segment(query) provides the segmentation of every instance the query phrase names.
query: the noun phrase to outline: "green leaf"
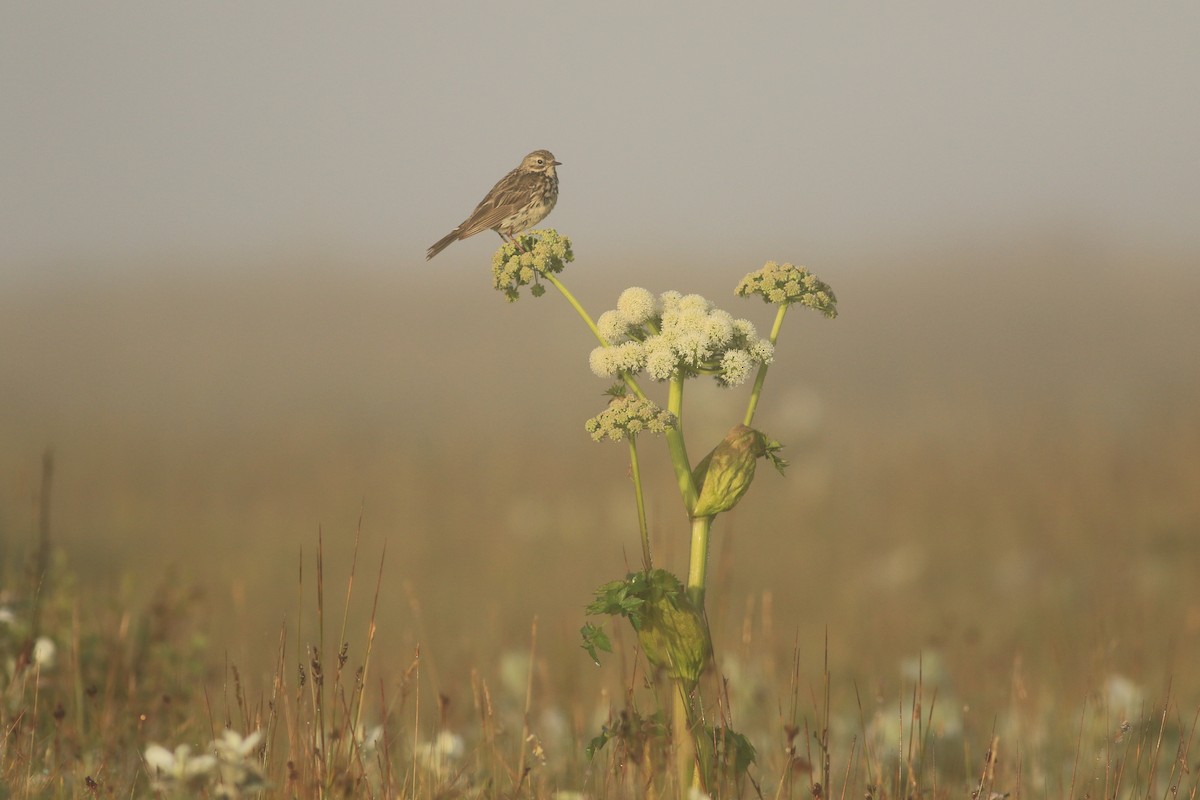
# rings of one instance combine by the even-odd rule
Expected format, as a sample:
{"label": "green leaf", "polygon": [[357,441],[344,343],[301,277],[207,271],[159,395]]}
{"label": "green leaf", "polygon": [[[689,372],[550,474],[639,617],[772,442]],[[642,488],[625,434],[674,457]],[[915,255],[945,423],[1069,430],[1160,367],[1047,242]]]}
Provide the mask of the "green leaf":
{"label": "green leaf", "polygon": [[786,468],[790,465],[788,461],[782,457],[779,453],[783,448],[782,444],[776,440],[766,439],[765,446],[765,456],[780,474],[784,476]]}
{"label": "green leaf", "polygon": [[604,728],[599,735],[591,739],[585,749],[585,755],[589,761],[593,760],[595,753],[605,747],[610,737],[607,728]]}
{"label": "green leaf", "polygon": [[580,630],[583,641],[581,646],[589,655],[595,664],[599,667],[600,661],[596,650],[612,653],[612,647],[610,639],[601,627],[586,623]]}

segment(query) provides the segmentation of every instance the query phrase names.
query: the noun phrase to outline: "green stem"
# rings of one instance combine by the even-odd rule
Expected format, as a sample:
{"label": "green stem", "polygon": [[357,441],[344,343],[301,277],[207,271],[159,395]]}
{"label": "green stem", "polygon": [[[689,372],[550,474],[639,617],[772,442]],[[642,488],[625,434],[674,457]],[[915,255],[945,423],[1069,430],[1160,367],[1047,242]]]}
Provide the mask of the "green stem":
{"label": "green stem", "polygon": [[[554,274],[543,272],[539,274],[556,288],[576,311],[589,328],[599,343],[606,348],[612,346],[602,335],[594,321],[576,298]],[[645,400],[646,396],[634,378],[626,373],[622,373],[621,378],[628,388],[639,398]]]}
{"label": "green stem", "polygon": [[[760,365],[744,419],[743,424],[750,428],[754,417],[768,369],[768,365],[764,363]],[[768,341],[774,346],[778,338],[784,317],[790,305],[782,303],[779,307]]]}
{"label": "green stem", "polygon": [[674,694],[674,704],[672,716],[672,741],[674,746],[676,775],[678,786],[678,797],[686,798],[694,782],[693,778],[696,762],[696,748],[691,709],[682,684],[677,684]]}
{"label": "green stem", "polygon": [[570,291],[552,273],[542,272],[541,276],[554,286],[572,306],[587,325],[600,344],[604,346],[610,346],[599,331],[597,326],[588,313]]}
{"label": "green stem", "polygon": [[692,530],[687,589],[689,597],[696,607],[702,609],[706,589],[707,567],[707,559],[711,527],[714,516],[692,518]]}
{"label": "green stem", "polygon": [[630,436],[629,441],[631,473],[635,491],[635,495],[642,549],[644,570],[648,572],[653,568],[644,499],[636,441],[636,437]]}
{"label": "green stem", "polygon": [[[676,416],[677,426],[668,430],[666,435],[671,458],[685,507],[690,518],[698,498],[698,490],[693,478],[690,462],[687,455],[682,429],[683,421],[683,376],[676,375],[669,384],[668,409]],[[703,608],[703,601],[706,584],[706,571],[708,548],[712,517],[692,518],[692,535],[687,586],[689,597],[698,608]]]}
{"label": "green stem", "polygon": [[682,408],[683,398],[683,378],[677,375],[669,381],[668,410],[676,416],[676,425],[668,429],[665,434],[672,463],[685,510],[690,518],[698,498],[698,491],[692,476],[691,466],[687,455],[682,428],[683,424]]}

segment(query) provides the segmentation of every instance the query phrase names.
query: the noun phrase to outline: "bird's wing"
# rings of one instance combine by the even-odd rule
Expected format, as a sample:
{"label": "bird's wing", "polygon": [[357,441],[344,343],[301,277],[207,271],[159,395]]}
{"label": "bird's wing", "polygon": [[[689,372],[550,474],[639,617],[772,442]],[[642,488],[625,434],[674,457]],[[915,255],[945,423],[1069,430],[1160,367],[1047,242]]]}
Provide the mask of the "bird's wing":
{"label": "bird's wing", "polygon": [[515,169],[498,182],[467,219],[459,226],[461,239],[494,227],[528,203],[540,177],[537,173],[522,172]]}

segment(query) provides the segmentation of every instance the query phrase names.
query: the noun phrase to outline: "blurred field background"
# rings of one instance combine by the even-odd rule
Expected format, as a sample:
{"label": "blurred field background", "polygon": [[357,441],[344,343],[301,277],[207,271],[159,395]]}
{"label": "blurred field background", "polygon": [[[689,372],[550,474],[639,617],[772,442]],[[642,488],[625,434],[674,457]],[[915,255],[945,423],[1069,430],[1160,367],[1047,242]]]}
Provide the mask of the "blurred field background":
{"label": "blurred field background", "polygon": [[[341,595],[360,515],[362,537],[352,623],[363,637],[384,545],[375,667],[394,680],[420,645],[433,691],[450,699],[447,724],[457,731],[472,724],[471,674],[503,684],[539,619],[539,694],[548,703],[590,709],[603,685],[619,696],[622,670],[594,668],[576,642],[591,590],[636,565],[638,546],[624,448],[590,443],[581,422],[600,408],[605,384],[587,371],[588,333],[556,294],[511,305],[489,287],[486,244],[472,242],[479,264],[420,269],[415,262],[385,270],[338,260],[290,259],[190,275],[148,270],[113,282],[101,267],[65,282],[30,280],[0,298],[3,376],[3,533],[9,569],[31,553],[42,450],[54,449],[52,536],[85,602],[145,610],[167,595],[184,598],[213,663],[234,662],[249,685],[269,686],[281,630],[311,611],[316,533],[323,532],[328,600]],[[935,663],[942,699],[982,752],[998,719],[1020,723],[1069,759],[1084,706],[1147,725],[1165,700],[1183,723],[1200,700],[1200,595],[1194,583],[1200,556],[1200,350],[1200,282],[1190,259],[1108,251],[1081,240],[1011,236],[989,244],[882,257],[866,271],[835,263],[814,268],[838,290],[842,315],[831,323],[811,313],[789,315],[759,417],[761,427],[787,444],[788,475],[763,472],[743,504],[716,525],[711,613],[720,658],[742,664],[743,713],[778,739],[795,655],[802,695],[820,686],[826,655],[842,711],[854,722],[859,689],[868,715],[888,716],[915,685],[913,658]],[[611,305],[624,285],[692,288],[766,327],[768,307],[732,297],[731,286],[755,263],[722,268],[666,263],[595,265],[578,242],[579,260],[564,277],[595,314]],[[663,564],[684,573],[687,531],[661,452],[648,457],[653,532]],[[696,385],[689,441],[700,450],[740,418],[745,393]],[[594,719],[576,716],[576,737],[596,735]],[[305,598],[298,598],[301,553],[305,558]],[[1031,739],[1003,746],[1036,751]]]}
{"label": "blurred field background", "polygon": [[[789,734],[814,765],[812,729],[829,723],[838,796],[915,793],[893,768],[918,695],[938,752],[922,750],[919,791],[939,797],[968,787],[1033,796],[1195,793],[1198,766],[1190,738],[1200,687],[1200,207],[1198,6],[911,3],[670,7],[622,1],[572,9],[541,0],[463,10],[446,3],[176,5],[133,0],[115,4],[24,5],[0,10],[0,69],[6,109],[0,135],[0,643],[4,670],[0,787],[23,797],[147,791],[145,746],[188,742],[199,751],[228,723],[247,734],[274,687],[293,691],[316,631],[317,537],[322,540],[328,659],[359,537],[346,636],[350,666],[362,661],[371,618],[376,621],[368,720],[395,733],[394,763],[413,762],[439,731],[465,737],[476,788],[490,775],[511,791],[535,733],[547,757],[525,790],[634,794],[582,760],[583,747],[639,684],[628,635],[600,670],[577,645],[591,591],[638,563],[638,542],[624,447],[590,443],[582,422],[602,408],[605,384],[588,372],[589,333],[555,294],[510,305],[490,288],[491,234],[457,244],[429,264],[422,257],[525,152],[546,146],[561,160],[562,196],[548,223],[573,239],[577,259],[564,280],[595,315],[629,286],[699,293],[766,330],[772,309],[731,296],[736,281],[769,259],[805,264],[838,292],[840,318],[790,313],[756,423],[787,446],[787,477],[763,471],[742,505],[716,522],[709,611],[734,722],[759,746],[764,796],[810,796],[819,770],[785,758]],[[647,454],[652,532],[661,565],[683,572],[686,528],[661,452]],[[696,459],[741,416],[746,394],[696,384],[688,402],[689,452]],[[275,788],[293,787],[288,758],[304,763],[299,706],[264,758]],[[38,605],[59,652],[58,671],[30,679],[27,625]],[[48,562],[38,560],[43,453],[53,453]],[[432,798],[466,790],[442,773],[391,793]],[[994,744],[1001,760],[987,788],[975,783]],[[496,719],[481,713],[484,684],[494,689]],[[521,715],[531,673],[534,707]]]}

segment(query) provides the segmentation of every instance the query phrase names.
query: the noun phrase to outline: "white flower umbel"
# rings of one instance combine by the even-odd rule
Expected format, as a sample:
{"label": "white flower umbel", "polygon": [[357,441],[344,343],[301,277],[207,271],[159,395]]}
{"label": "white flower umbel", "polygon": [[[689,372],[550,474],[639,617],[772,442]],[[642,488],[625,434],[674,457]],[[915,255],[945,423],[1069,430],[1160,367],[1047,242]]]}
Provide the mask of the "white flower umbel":
{"label": "white flower umbel", "polygon": [[[818,311],[831,320],[837,317],[837,301],[832,289],[810,272],[807,268],[770,261],[761,269],[746,275],[735,289],[737,296],[748,297],[757,294],[766,302],[778,306],[775,319],[767,342],[772,348],[778,338],[784,317],[791,305],[802,305]],[[770,352],[758,370],[743,423],[748,426],[752,424],[770,360]]]}
{"label": "white flower umbel", "polygon": [[770,363],[774,351],[769,341],[759,338],[753,324],[743,319],[736,319],[698,294],[685,295],[672,291],[664,292],[656,299],[647,290],[635,287],[622,292],[615,309],[601,315],[597,328],[609,345],[594,349],[589,360],[592,371],[600,377],[633,376],[643,371],[658,382],[704,374],[711,375],[724,387],[743,383],[757,365]]}

